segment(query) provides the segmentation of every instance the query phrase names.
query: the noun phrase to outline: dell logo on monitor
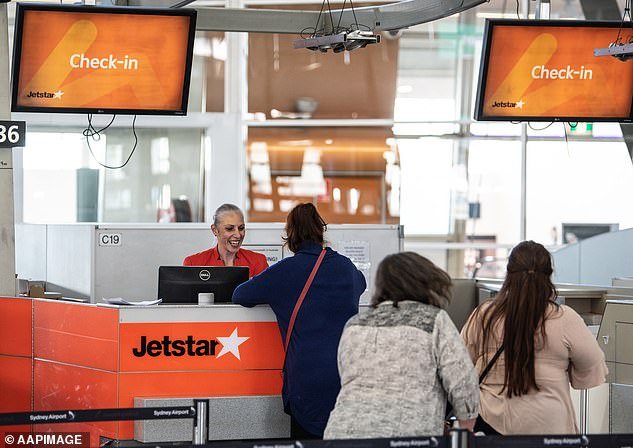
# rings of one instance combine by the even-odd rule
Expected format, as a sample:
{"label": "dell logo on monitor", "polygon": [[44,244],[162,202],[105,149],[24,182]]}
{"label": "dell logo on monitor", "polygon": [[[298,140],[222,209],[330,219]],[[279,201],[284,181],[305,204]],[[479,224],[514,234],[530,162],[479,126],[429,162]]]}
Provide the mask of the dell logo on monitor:
{"label": "dell logo on monitor", "polygon": [[209,270],[201,270],[199,273],[199,278],[204,281],[206,281],[210,279],[210,274]]}

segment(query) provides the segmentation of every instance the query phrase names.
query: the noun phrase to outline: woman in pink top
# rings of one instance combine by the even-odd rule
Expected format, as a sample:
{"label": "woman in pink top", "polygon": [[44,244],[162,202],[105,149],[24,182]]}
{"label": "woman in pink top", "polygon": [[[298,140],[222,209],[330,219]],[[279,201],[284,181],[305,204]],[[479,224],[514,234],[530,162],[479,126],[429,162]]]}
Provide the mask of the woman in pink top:
{"label": "woman in pink top", "polygon": [[581,317],[571,307],[555,304],[556,290],[551,281],[553,271],[550,253],[542,246],[532,241],[525,241],[513,248],[508,261],[506,278],[496,298],[481,305],[472,313],[462,332],[468,351],[479,372],[483,370],[498,350],[502,347],[501,354],[480,386],[481,423],[502,434],[564,434],[579,433],[570,395],[570,386],[576,389],[592,388],[604,382],[607,372],[603,353]]}

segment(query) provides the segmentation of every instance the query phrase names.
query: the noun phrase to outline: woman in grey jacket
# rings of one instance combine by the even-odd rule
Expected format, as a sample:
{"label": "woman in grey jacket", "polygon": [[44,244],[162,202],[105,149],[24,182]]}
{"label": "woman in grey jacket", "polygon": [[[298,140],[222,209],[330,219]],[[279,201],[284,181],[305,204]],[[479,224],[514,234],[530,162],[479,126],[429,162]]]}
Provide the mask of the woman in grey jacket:
{"label": "woman in grey jacket", "polygon": [[386,257],[379,266],[376,274],[375,291],[370,310],[353,317],[347,322],[339,345],[338,364],[342,387],[334,409],[330,415],[324,435],[324,439],[365,438],[442,435],[446,400],[450,402],[461,427],[472,429],[479,410],[479,395],[478,378],[458,331],[443,308],[450,301],[452,284],[449,276],[427,259],[413,252],[403,252]]}

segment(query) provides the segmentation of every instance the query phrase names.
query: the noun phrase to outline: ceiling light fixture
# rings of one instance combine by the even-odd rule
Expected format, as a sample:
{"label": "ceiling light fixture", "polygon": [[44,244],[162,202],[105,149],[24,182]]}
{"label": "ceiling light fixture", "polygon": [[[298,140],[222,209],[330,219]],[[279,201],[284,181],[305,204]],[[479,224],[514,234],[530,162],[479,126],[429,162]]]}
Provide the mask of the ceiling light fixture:
{"label": "ceiling light fixture", "polygon": [[298,39],[293,42],[294,49],[306,48],[313,51],[317,51],[326,52],[331,49],[335,54],[344,51],[351,51],[358,48],[363,48],[369,44],[380,43],[380,35],[374,34],[370,31],[365,31],[355,30],[351,32],[344,32],[336,34],[313,37],[302,39]]}
{"label": "ceiling light fixture", "polygon": [[594,49],[594,56],[612,56],[622,61],[627,61],[633,59],[633,43],[621,44],[612,43],[606,48],[598,48]]}

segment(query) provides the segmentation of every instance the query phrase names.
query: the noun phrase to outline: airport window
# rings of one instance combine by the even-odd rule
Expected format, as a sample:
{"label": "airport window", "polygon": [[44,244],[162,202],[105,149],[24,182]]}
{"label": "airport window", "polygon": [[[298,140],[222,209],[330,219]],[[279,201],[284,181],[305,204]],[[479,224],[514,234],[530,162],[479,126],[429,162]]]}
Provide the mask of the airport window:
{"label": "airport window", "polygon": [[468,155],[467,204],[474,204],[463,209],[461,217],[466,218],[465,241],[478,241],[506,245],[516,243],[520,238],[520,180],[521,154],[519,141],[485,140],[485,141],[470,141]]}
{"label": "airport window", "polygon": [[192,83],[189,101],[194,103],[189,107],[189,111],[216,112],[224,112],[224,106],[225,90],[224,86],[225,78],[225,65],[228,57],[227,43],[225,33],[221,32],[197,31],[194,46],[194,60],[192,70]]}
{"label": "airport window", "polygon": [[96,142],[92,142],[89,149],[81,132],[30,132],[23,153],[23,221],[34,223],[115,222],[167,222],[203,220],[203,202],[200,196],[203,130],[195,129],[137,129],[138,144],[128,164],[120,169],[107,169],[100,165],[121,166],[130,154],[134,143],[129,129],[111,128]]}
{"label": "airport window", "polygon": [[407,140],[399,141],[402,177],[401,186],[401,221],[407,235],[447,235],[450,231],[450,207],[453,172],[452,143],[448,141],[426,139],[424,140]]}
{"label": "airport window", "polygon": [[378,118],[393,119],[399,40],[385,40],[378,45],[370,45],[362,49],[350,52],[322,54],[318,52],[293,49],[292,41],[298,37],[292,35],[249,33],[248,83],[248,112],[270,119],[319,119],[342,118],[355,119]]}
{"label": "airport window", "polygon": [[[28,132],[27,146],[23,151],[23,183],[22,187],[23,195],[23,221],[31,223],[50,223],[55,222],[68,223],[77,222],[77,208],[76,201],[79,170],[96,170],[96,163],[87,160],[85,147],[80,132]],[[97,154],[101,152],[100,144],[96,147]]]}
{"label": "airport window", "polygon": [[309,127],[291,129],[261,128],[250,128],[248,149],[249,167],[249,202],[248,215],[249,221],[271,222],[284,221],[288,211],[298,202],[314,202],[329,223],[399,223],[400,164],[398,150],[389,128],[329,128]]}
{"label": "airport window", "polygon": [[551,245],[559,245],[565,243],[563,232],[563,223],[573,223],[618,224],[620,229],[633,227],[633,205],[625,193],[633,190],[633,164],[624,142],[610,141],[600,142],[598,137],[591,141],[576,141],[572,136],[567,143],[559,141],[530,141],[528,147],[527,184],[527,237]]}

